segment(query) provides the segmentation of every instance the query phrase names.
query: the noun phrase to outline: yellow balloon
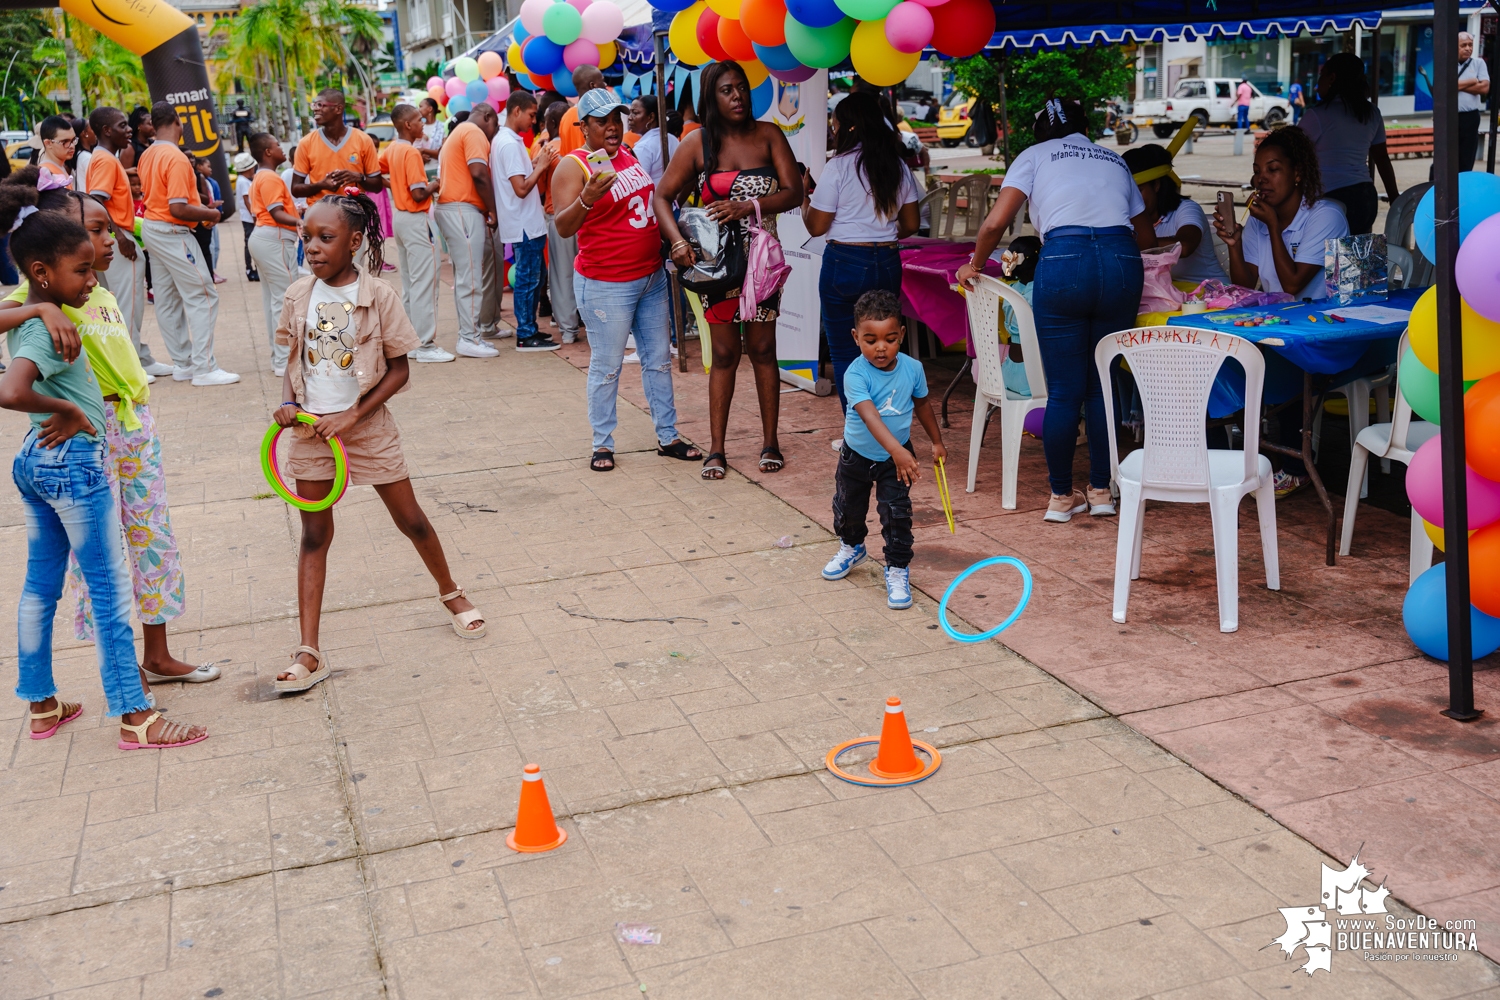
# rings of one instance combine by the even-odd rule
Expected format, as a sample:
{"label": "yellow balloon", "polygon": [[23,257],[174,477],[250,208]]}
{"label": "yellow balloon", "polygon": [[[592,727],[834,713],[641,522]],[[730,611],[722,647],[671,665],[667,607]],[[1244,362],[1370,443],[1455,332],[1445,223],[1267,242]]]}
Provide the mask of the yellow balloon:
{"label": "yellow balloon", "polygon": [[884,19],[859,22],[853,34],[850,46],[850,57],[857,74],[867,82],[876,86],[893,86],[906,80],[915,70],[920,58],[920,52],[908,53],[895,49],[886,38]]}
{"label": "yellow balloon", "polygon": [[602,69],[610,66],[616,61],[617,55],[617,46],[615,42],[611,41],[598,46],[599,52],[599,59],[598,68]]}
{"label": "yellow balloon", "polygon": [[757,88],[768,79],[769,73],[766,67],[758,60],[736,60],[746,73],[748,83],[752,89]]}
{"label": "yellow balloon", "polygon": [[[1434,525],[1423,518],[1422,524],[1425,532],[1435,547],[1440,551],[1445,551],[1445,530]],[[1470,538],[1475,534],[1475,530],[1470,530],[1468,534]]]}
{"label": "yellow balloon", "polygon": [[[1462,306],[1462,333],[1465,380],[1479,379],[1500,370],[1500,324],[1481,316],[1465,302]],[[1414,307],[1409,322],[1409,337],[1411,346],[1419,361],[1431,371],[1438,372],[1437,312],[1436,285],[1421,296]]]}
{"label": "yellow balloon", "polygon": [[696,37],[696,28],[699,17],[707,7],[705,0],[698,0],[693,5],[677,13],[672,20],[669,31],[669,45],[680,61],[693,66],[700,66],[713,61],[711,56],[703,50]]}
{"label": "yellow balloon", "polygon": [[514,42],[507,48],[506,61],[510,69],[514,72],[525,73],[529,73],[522,59],[521,50],[521,46]]}
{"label": "yellow balloon", "polygon": [[736,20],[740,19],[741,5],[741,0],[707,0],[708,7],[722,17]]}

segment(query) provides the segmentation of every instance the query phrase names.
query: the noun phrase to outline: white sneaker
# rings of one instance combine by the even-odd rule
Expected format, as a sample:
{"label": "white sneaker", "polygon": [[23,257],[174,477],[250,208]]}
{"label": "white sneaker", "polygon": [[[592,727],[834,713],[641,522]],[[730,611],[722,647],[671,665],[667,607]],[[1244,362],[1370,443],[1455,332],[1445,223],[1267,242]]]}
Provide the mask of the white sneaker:
{"label": "white sneaker", "polygon": [[493,331],[480,333],[480,337],[485,340],[494,340],[511,338],[515,336],[515,331],[508,327],[500,327]]}
{"label": "white sneaker", "polygon": [[285,373],[285,367],[281,367],[277,368],[273,368],[273,373],[274,377],[279,378],[284,377]]}
{"label": "white sneaker", "polygon": [[407,355],[410,360],[420,363],[441,363],[455,361],[455,355],[450,353],[434,344],[418,348]]}
{"label": "white sneaker", "polygon": [[836,453],[840,453],[844,442],[842,437],[834,439],[831,443],[831,448]]}
{"label": "white sneaker", "polygon": [[174,381],[191,381],[194,377],[190,369],[173,365],[170,370],[172,377]]}
{"label": "white sneaker", "polygon": [[624,356],[622,360],[622,364],[640,364],[640,358],[638,352],[632,350],[632,352]]}
{"label": "white sneaker", "polygon": [[472,341],[460,339],[455,350],[458,356],[474,358],[491,358],[499,356],[499,351],[494,347],[481,341]]}
{"label": "white sneaker", "polygon": [[146,381],[148,385],[153,384],[158,379],[153,375],[147,372],[146,377]]}
{"label": "white sneaker", "polygon": [[192,377],[191,384],[196,387],[218,386],[236,383],[241,380],[238,374],[215,368],[217,369],[210,372]]}
{"label": "white sneaker", "polygon": [[144,367],[144,371],[149,375],[156,376],[164,376],[173,374],[175,370],[173,366],[160,362],[154,362],[150,365]]}

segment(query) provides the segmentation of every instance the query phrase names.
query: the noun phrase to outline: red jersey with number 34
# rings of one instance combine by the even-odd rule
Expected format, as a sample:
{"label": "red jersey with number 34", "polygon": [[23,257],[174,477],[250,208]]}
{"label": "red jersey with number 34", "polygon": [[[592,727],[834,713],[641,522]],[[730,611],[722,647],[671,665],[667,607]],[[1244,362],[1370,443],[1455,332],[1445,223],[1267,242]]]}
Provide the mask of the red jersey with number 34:
{"label": "red jersey with number 34", "polygon": [[[590,208],[578,233],[578,253],[575,263],[576,270],[588,279],[615,282],[632,281],[651,275],[662,266],[660,237],[653,207],[654,183],[645,168],[622,146],[610,164],[617,176],[610,190]],[[579,161],[588,175],[594,172],[587,160],[587,150],[580,149],[567,154]]]}

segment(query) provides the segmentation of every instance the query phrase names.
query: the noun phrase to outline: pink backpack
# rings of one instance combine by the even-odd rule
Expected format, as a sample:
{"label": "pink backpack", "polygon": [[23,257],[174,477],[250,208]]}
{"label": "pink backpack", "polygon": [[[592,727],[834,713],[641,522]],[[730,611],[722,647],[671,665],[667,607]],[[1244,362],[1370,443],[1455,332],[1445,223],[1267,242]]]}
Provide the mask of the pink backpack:
{"label": "pink backpack", "polygon": [[777,238],[761,227],[761,212],[758,200],[752,199],[756,215],[755,224],[745,220],[748,239],[746,271],[740,294],[739,315],[742,319],[753,318],[759,303],[776,294],[785,283],[791,272],[790,266],[786,264],[782,247]]}

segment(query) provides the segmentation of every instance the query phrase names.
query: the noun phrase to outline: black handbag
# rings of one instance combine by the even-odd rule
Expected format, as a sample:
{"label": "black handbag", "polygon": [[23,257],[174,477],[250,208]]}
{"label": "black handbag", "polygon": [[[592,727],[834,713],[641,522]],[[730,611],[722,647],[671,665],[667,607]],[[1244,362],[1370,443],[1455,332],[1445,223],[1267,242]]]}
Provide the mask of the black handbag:
{"label": "black handbag", "polygon": [[747,265],[747,246],[743,228],[735,223],[720,225],[711,218],[706,209],[689,207],[681,211],[678,224],[682,237],[692,247],[697,263],[679,274],[680,283],[684,288],[699,294],[721,294],[739,289],[744,283]]}

